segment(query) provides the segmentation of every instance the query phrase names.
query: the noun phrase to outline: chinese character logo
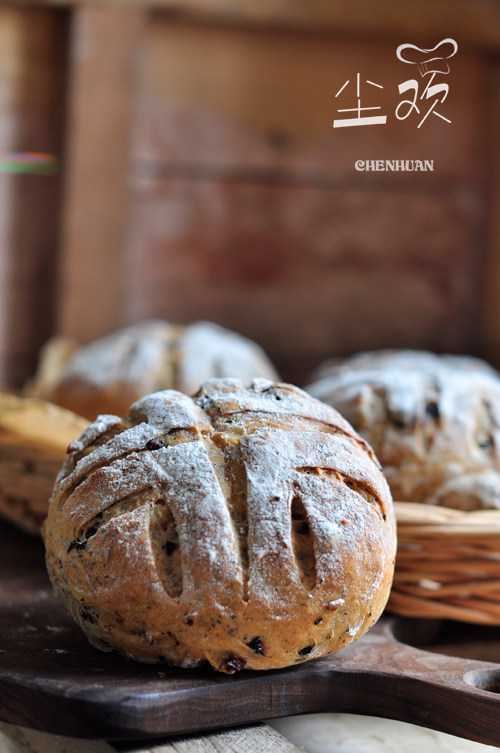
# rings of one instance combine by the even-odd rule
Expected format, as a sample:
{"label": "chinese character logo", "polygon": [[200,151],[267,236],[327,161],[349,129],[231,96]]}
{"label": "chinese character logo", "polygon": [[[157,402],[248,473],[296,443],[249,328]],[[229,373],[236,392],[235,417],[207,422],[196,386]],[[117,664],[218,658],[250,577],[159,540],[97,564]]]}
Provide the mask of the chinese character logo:
{"label": "chinese character logo", "polygon": [[[334,128],[370,125],[377,124],[385,124],[387,120],[386,115],[373,115],[369,116],[360,114],[366,111],[380,110],[381,106],[361,107],[360,82],[360,74],[358,71],[356,79],[356,91],[357,105],[353,108],[345,108],[336,110],[340,113],[355,112],[357,117],[342,118],[338,120],[334,120]],[[348,79],[342,86],[334,97],[338,98],[350,83]],[[383,86],[372,81],[366,80],[366,84],[383,90]]]}
{"label": "chinese character logo", "polygon": [[[452,122],[435,108],[443,103],[448,96],[449,88],[448,84],[438,79],[443,75],[448,75],[450,71],[448,60],[456,54],[458,46],[455,40],[448,38],[443,40],[431,49],[420,48],[410,44],[402,44],[397,49],[397,58],[405,63],[416,66],[425,86],[419,96],[419,81],[415,79],[410,79],[398,85],[400,95],[412,91],[412,97],[401,101],[396,109],[396,116],[400,121],[408,118],[414,111],[420,116],[425,112],[417,127],[420,128],[431,113],[450,124]],[[426,83],[425,77],[429,77]]]}
{"label": "chinese character logo", "polygon": [[[398,103],[394,114],[398,120],[404,120],[414,114],[419,118],[418,129],[431,114],[450,124],[451,120],[439,110],[449,94],[449,86],[442,78],[450,73],[449,59],[455,55],[458,49],[458,43],[450,37],[442,40],[432,48],[421,48],[409,43],[399,45],[396,52],[397,58],[405,64],[414,66],[422,81],[416,78],[410,78],[397,85],[399,95],[410,95]],[[347,79],[335,94],[335,99],[343,98],[349,93],[351,103],[354,96],[352,90],[355,84],[355,107],[338,108],[337,113],[341,116],[333,121],[333,128],[387,124],[387,115],[373,112],[383,108],[372,103],[366,104],[367,98],[375,93],[367,87],[373,87],[379,90],[385,87],[381,84],[367,79],[361,82],[361,75],[358,71],[355,82]],[[361,88],[365,105],[361,105]]]}

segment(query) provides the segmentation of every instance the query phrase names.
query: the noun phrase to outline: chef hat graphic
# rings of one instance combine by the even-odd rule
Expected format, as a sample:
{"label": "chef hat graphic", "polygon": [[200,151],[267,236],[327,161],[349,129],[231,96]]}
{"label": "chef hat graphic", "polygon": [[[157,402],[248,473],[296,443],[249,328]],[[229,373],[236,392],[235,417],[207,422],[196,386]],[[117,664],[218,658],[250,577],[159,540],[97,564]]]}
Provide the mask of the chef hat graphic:
{"label": "chef hat graphic", "polygon": [[412,44],[402,44],[397,47],[397,58],[403,62],[417,65],[421,76],[425,76],[434,73],[448,74],[450,70],[447,60],[456,54],[458,49],[458,45],[456,41],[450,38],[446,38],[430,49],[420,48]]}

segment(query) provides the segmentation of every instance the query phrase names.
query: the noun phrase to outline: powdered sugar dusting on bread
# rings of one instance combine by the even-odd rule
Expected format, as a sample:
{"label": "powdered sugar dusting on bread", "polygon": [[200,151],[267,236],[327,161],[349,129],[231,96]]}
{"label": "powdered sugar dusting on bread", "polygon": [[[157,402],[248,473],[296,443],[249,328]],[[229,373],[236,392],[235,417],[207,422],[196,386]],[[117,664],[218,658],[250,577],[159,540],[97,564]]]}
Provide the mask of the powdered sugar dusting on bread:
{"label": "powdered sugar dusting on bread", "polygon": [[140,449],[144,448],[148,441],[159,435],[160,431],[157,427],[146,424],[141,424],[127,429],[96,449],[91,453],[82,457],[76,464],[74,471],[66,478],[65,482],[68,487],[76,482],[85,475],[89,474],[97,468],[122,456]]}
{"label": "powdered sugar dusting on bread", "polygon": [[174,390],[164,390],[147,396],[134,403],[130,409],[130,416],[131,420],[146,422],[161,429],[163,434],[174,429],[184,429],[193,428],[199,425],[205,427],[209,426],[205,416],[201,409],[194,403],[192,399]]}
{"label": "powdered sugar dusting on bread", "polygon": [[251,387],[243,392],[240,380],[208,380],[197,401],[200,406],[212,416],[220,415],[225,416],[247,413],[267,414],[286,417],[293,416],[312,420],[341,432],[366,446],[364,442],[337,410],[332,409],[329,405],[314,399],[304,391],[291,385],[260,379],[252,380]]}
{"label": "powdered sugar dusting on bread", "polygon": [[[264,430],[242,439],[242,451],[248,483],[247,490],[250,540],[250,586],[255,598],[286,610],[286,603],[280,603],[280,595],[289,600],[290,591],[303,591],[296,572],[290,525],[291,499],[299,494],[307,513],[315,543],[316,576],[319,580],[331,566],[331,543],[334,539],[338,559],[355,557],[360,535],[359,527],[366,518],[366,501],[346,485],[335,472],[348,475],[352,480],[372,486],[374,500],[384,508],[390,496],[384,479],[373,475],[373,464],[368,455],[346,441],[342,436],[326,435],[317,443],[311,443],[310,432],[293,432]],[[280,594],[276,593],[270,573],[276,569],[283,573],[283,587]],[[375,543],[384,545],[383,536],[384,528],[374,525]],[[372,525],[377,516],[375,508],[369,518]],[[356,507],[363,513],[352,516]],[[334,475],[323,475],[323,471],[333,471]]]}
{"label": "powdered sugar dusting on bread", "polygon": [[[163,475],[162,487],[176,521],[183,561],[184,583],[182,599],[186,601],[210,592],[212,597],[219,605],[227,601],[227,593],[233,583],[241,580],[238,558],[238,549],[228,509],[210,459],[202,442],[196,441],[177,445],[171,448],[163,448],[153,456]],[[199,564],[194,572],[190,564],[195,561]]]}
{"label": "powdered sugar dusting on bread", "polygon": [[278,375],[260,347],[250,340],[210,322],[198,322],[183,330],[176,344],[179,355],[178,378],[177,388],[189,394],[193,393],[201,383],[211,378],[236,376],[243,380],[248,381],[255,377],[266,377],[278,380]]}
{"label": "powdered sugar dusting on bread", "polygon": [[141,385],[149,372],[155,370],[169,344],[173,328],[171,324],[156,320],[149,320],[120,330],[80,348],[70,357],[64,366],[62,378],[69,382],[76,380],[94,387],[101,387],[117,382],[122,382]]}
{"label": "powdered sugar dusting on bread", "polygon": [[114,415],[99,415],[93,423],[89,425],[79,438],[84,447],[88,447],[92,444],[105,433],[118,427],[121,425],[121,419]]}

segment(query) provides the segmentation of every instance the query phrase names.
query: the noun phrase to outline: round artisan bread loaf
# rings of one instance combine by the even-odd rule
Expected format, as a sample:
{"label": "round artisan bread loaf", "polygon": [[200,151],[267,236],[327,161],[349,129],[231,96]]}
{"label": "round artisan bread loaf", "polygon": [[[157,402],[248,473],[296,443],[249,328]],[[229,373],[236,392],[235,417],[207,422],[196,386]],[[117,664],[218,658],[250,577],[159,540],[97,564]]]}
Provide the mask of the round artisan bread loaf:
{"label": "round artisan bread loaf", "polygon": [[100,413],[126,414],[131,404],[146,394],[165,389],[175,389],[191,395],[205,379],[221,377],[236,377],[247,381],[255,377],[277,379],[278,375],[264,351],[254,342],[238,334],[210,322],[196,322],[186,326],[175,325],[161,320],[147,320],[127,327],[82,347],[67,338],[55,337],[43,349],[37,374],[26,386],[27,394],[54,402],[92,420]]}
{"label": "round artisan bread loaf", "polygon": [[393,572],[396,539],[391,494],[371,449],[337,412],[293,386],[257,379],[247,389],[238,379],[208,380],[193,398],[172,390],[157,392],[136,402],[125,419],[103,415],[68,447],[68,455],[55,486],[44,531],[48,568],[54,587],[93,645],[104,650],[117,650],[142,661],[162,661],[190,668],[206,661],[221,672],[284,667],[333,652],[360,637],[378,619],[388,598]]}
{"label": "round artisan bread loaf", "polygon": [[370,443],[381,463],[395,499],[441,505],[468,510],[487,508],[500,509],[500,375],[483,360],[465,356],[439,355],[420,351],[388,350],[363,353],[341,361],[325,363],[317,372],[307,390],[314,396],[337,408],[354,427]]}

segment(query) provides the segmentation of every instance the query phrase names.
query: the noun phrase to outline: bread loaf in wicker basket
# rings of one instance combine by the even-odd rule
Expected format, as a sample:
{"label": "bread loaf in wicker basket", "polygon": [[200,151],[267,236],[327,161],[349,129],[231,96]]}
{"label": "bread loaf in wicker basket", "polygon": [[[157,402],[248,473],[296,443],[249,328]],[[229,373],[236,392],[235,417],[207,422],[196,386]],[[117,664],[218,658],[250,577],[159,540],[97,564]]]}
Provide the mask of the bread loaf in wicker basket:
{"label": "bread loaf in wicker basket", "polygon": [[394,582],[388,609],[405,616],[448,618],[477,623],[500,624],[500,378],[496,371],[479,359],[456,356],[441,356],[419,351],[380,351],[361,354],[339,362],[329,362],[318,370],[308,390],[316,397],[336,407],[371,444],[382,464],[394,497],[396,504],[398,527],[398,550]]}

